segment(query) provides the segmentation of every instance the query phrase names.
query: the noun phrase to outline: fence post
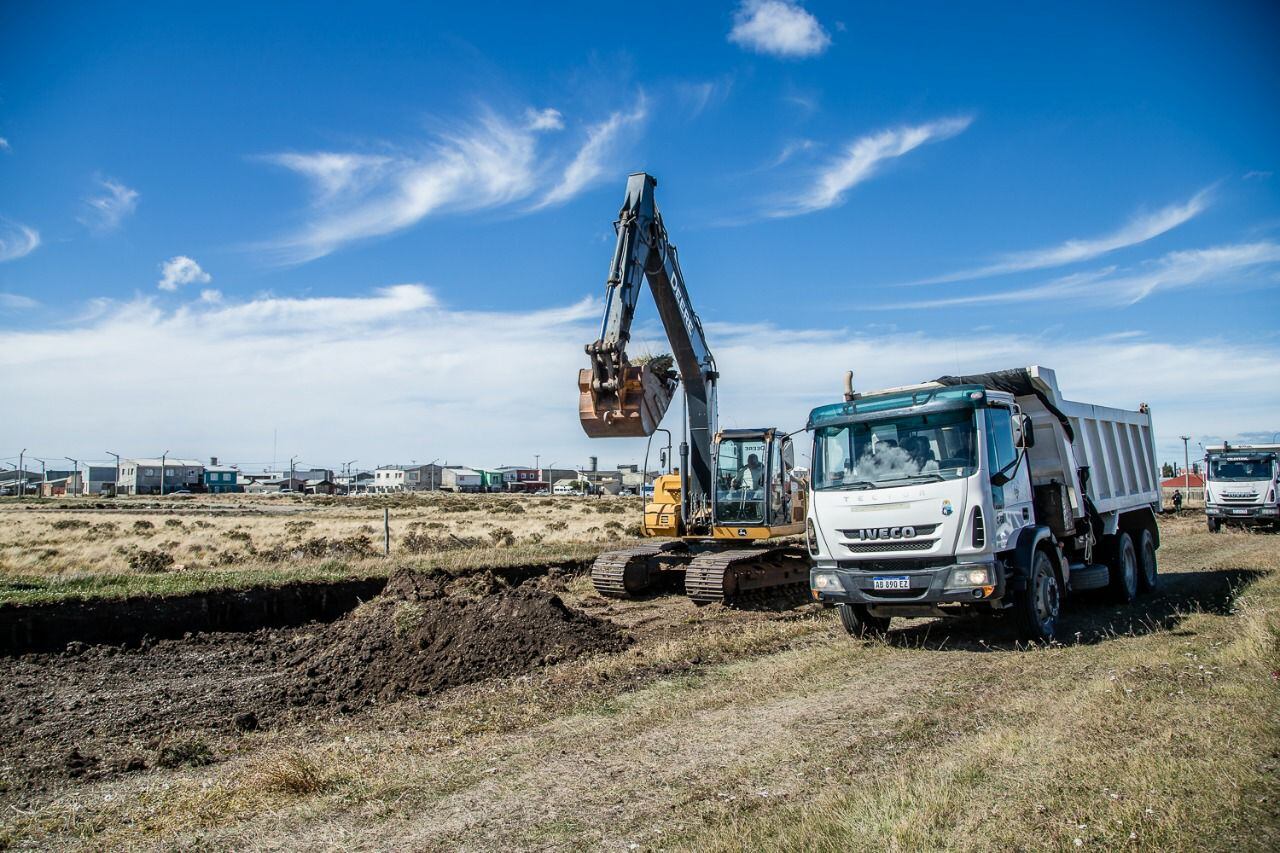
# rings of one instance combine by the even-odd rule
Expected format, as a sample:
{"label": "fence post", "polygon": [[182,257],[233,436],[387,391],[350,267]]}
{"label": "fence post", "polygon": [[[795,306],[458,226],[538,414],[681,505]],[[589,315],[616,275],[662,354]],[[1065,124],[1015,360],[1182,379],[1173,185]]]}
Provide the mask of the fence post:
{"label": "fence post", "polygon": [[384,556],[389,556],[390,550],[390,539],[389,516],[389,507],[384,507]]}

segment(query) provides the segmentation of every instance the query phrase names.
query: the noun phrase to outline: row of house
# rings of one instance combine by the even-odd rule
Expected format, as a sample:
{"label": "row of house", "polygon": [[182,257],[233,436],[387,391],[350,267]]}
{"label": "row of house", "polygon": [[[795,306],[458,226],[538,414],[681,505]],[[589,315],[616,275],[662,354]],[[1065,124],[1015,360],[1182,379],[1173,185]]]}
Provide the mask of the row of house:
{"label": "row of house", "polygon": [[164,456],[157,458],[120,458],[118,466],[83,465],[76,470],[31,472],[0,471],[0,494],[83,495],[152,495],[182,493],[242,493],[288,492],[314,494],[388,493],[414,491],[632,494],[640,492],[646,480],[635,465],[623,465],[612,471],[600,471],[593,456],[587,470],[550,467],[506,466],[490,469],[444,464],[383,465],[373,471],[349,472],[335,478],[333,470],[316,468],[275,470],[252,474],[234,466],[220,464],[215,456],[207,464],[199,460]]}

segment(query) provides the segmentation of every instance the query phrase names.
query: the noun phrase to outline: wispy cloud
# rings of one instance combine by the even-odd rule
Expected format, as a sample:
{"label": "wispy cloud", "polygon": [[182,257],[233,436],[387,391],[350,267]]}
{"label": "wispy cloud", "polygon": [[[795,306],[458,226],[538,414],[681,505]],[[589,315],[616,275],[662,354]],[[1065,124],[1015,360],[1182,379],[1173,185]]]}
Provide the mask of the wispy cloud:
{"label": "wispy cloud", "polygon": [[927,143],[944,140],[962,132],[972,123],[972,117],[964,116],[945,119],[921,125],[892,128],[859,138],[849,143],[841,153],[822,167],[805,188],[791,195],[767,213],[774,217],[787,217],[813,212],[841,204],[850,189],[873,176],[885,162],[901,156]]}
{"label": "wispy cloud", "polygon": [[1280,263],[1280,245],[1265,241],[1171,252],[1161,258],[1127,269],[1112,267],[1069,275],[1047,282],[1001,291],[914,301],[882,306],[866,306],[883,310],[937,308],[1052,300],[1070,300],[1117,306],[1131,305],[1161,291],[1225,284],[1230,277],[1248,274],[1255,268]]}
{"label": "wispy cloud", "polygon": [[8,140],[4,137],[0,137],[0,151],[10,152],[11,146]]}
{"label": "wispy cloud", "polygon": [[734,14],[732,28],[728,36],[729,41],[751,51],[786,58],[804,58],[818,55],[825,51],[831,42],[830,36],[814,16],[792,0],[742,0]]}
{"label": "wispy cloud", "polygon": [[212,281],[212,276],[202,269],[196,261],[187,256],[180,255],[170,258],[161,265],[162,275],[156,286],[161,290],[173,292],[177,290],[182,286],[190,284],[206,284]]}
{"label": "wispy cloud", "polygon": [[539,131],[559,130],[564,128],[563,115],[557,110],[553,108],[536,109],[527,109],[525,114],[528,128],[532,130]]}
{"label": "wispy cloud", "polygon": [[121,225],[124,218],[133,213],[137,206],[139,193],[135,190],[114,179],[104,178],[97,181],[101,192],[85,200],[86,212],[80,219],[82,223],[99,232],[108,232],[116,229]]}
{"label": "wispy cloud", "polygon": [[40,244],[40,235],[35,229],[17,222],[0,217],[0,262],[13,260],[23,257],[36,249]]}
{"label": "wispy cloud", "polygon": [[[437,214],[491,209],[525,200],[544,187],[548,193],[534,208],[565,201],[585,189],[603,173],[610,155],[619,147],[621,132],[644,118],[643,102],[631,113],[619,112],[589,128],[582,147],[569,153],[563,146],[549,148],[540,142],[549,132],[564,128],[564,116],[556,109],[530,109],[514,120],[485,110],[478,119],[440,132],[418,151],[372,154],[333,152],[272,154],[262,158],[305,177],[312,185],[313,197],[307,223],[295,232],[259,245],[286,263],[299,263],[322,257],[350,243],[395,233]],[[562,175],[552,184],[548,176],[554,172],[544,164],[568,159]]]}
{"label": "wispy cloud", "polygon": [[1094,259],[1105,254],[1145,242],[1163,234],[1189,221],[1207,209],[1211,202],[1211,189],[1204,189],[1185,202],[1167,206],[1151,213],[1140,213],[1118,229],[1108,234],[1088,239],[1072,239],[1055,246],[1007,254],[988,265],[911,282],[910,285],[925,285],[974,279],[1066,265]]}
{"label": "wispy cloud", "polygon": [[9,311],[29,310],[39,307],[40,303],[36,299],[19,294],[4,292],[0,292],[0,310]]}
{"label": "wispy cloud", "polygon": [[562,203],[575,196],[602,177],[606,169],[606,165],[616,152],[624,132],[642,123],[648,114],[646,100],[642,94],[637,104],[630,112],[615,111],[605,120],[590,127],[585,141],[575,156],[565,168],[559,181],[535,207],[540,208]]}
{"label": "wispy cloud", "polygon": [[726,76],[719,79],[696,82],[677,82],[674,87],[675,96],[690,118],[698,118],[708,107],[725,100],[734,86],[733,76]]}
{"label": "wispy cloud", "polygon": [[1246,180],[1265,180],[1271,178],[1274,172],[1267,170],[1251,170],[1244,173],[1243,178]]}

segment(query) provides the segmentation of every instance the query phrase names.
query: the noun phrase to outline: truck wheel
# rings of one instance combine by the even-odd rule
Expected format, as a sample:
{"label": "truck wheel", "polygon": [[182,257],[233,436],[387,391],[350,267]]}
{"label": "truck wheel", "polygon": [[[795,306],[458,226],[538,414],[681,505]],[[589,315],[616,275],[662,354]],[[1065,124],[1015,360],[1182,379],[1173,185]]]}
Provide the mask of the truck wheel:
{"label": "truck wheel", "polygon": [[1158,573],[1155,542],[1150,530],[1144,529],[1139,537],[1138,550],[1139,569],[1138,580],[1140,590],[1144,592],[1150,592],[1155,590],[1158,582]]}
{"label": "truck wheel", "polygon": [[1122,604],[1127,604],[1133,601],[1137,596],[1139,570],[1137,553],[1131,536],[1126,532],[1119,532],[1116,537],[1114,554],[1108,562],[1110,573],[1110,589],[1113,600]]}
{"label": "truck wheel", "polygon": [[1208,532],[1212,534],[1219,532],[1221,525],[1220,519],[1208,518],[1207,523]]}
{"label": "truck wheel", "polygon": [[872,637],[881,636],[888,631],[891,621],[890,617],[877,617],[870,615],[865,605],[857,604],[840,604],[837,608],[842,626],[849,635],[857,637]]}
{"label": "truck wheel", "polygon": [[1061,606],[1061,589],[1049,555],[1044,550],[1035,551],[1025,589],[1016,593],[1013,610],[1019,636],[1025,640],[1037,642],[1051,642],[1055,637]]}

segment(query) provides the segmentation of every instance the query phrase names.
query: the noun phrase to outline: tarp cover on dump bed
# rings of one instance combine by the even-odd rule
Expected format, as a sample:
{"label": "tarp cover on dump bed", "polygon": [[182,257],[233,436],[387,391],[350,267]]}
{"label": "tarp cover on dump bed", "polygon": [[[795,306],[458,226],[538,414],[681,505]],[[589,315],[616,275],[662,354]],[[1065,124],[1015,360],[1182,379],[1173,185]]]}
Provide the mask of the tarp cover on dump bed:
{"label": "tarp cover on dump bed", "polygon": [[957,376],[943,376],[933,381],[945,386],[972,384],[999,391],[1010,393],[1016,397],[1035,395],[1050,413],[1059,420],[1069,441],[1074,442],[1074,432],[1067,416],[1059,410],[1034,382],[1028,370],[1023,367],[980,374]]}

